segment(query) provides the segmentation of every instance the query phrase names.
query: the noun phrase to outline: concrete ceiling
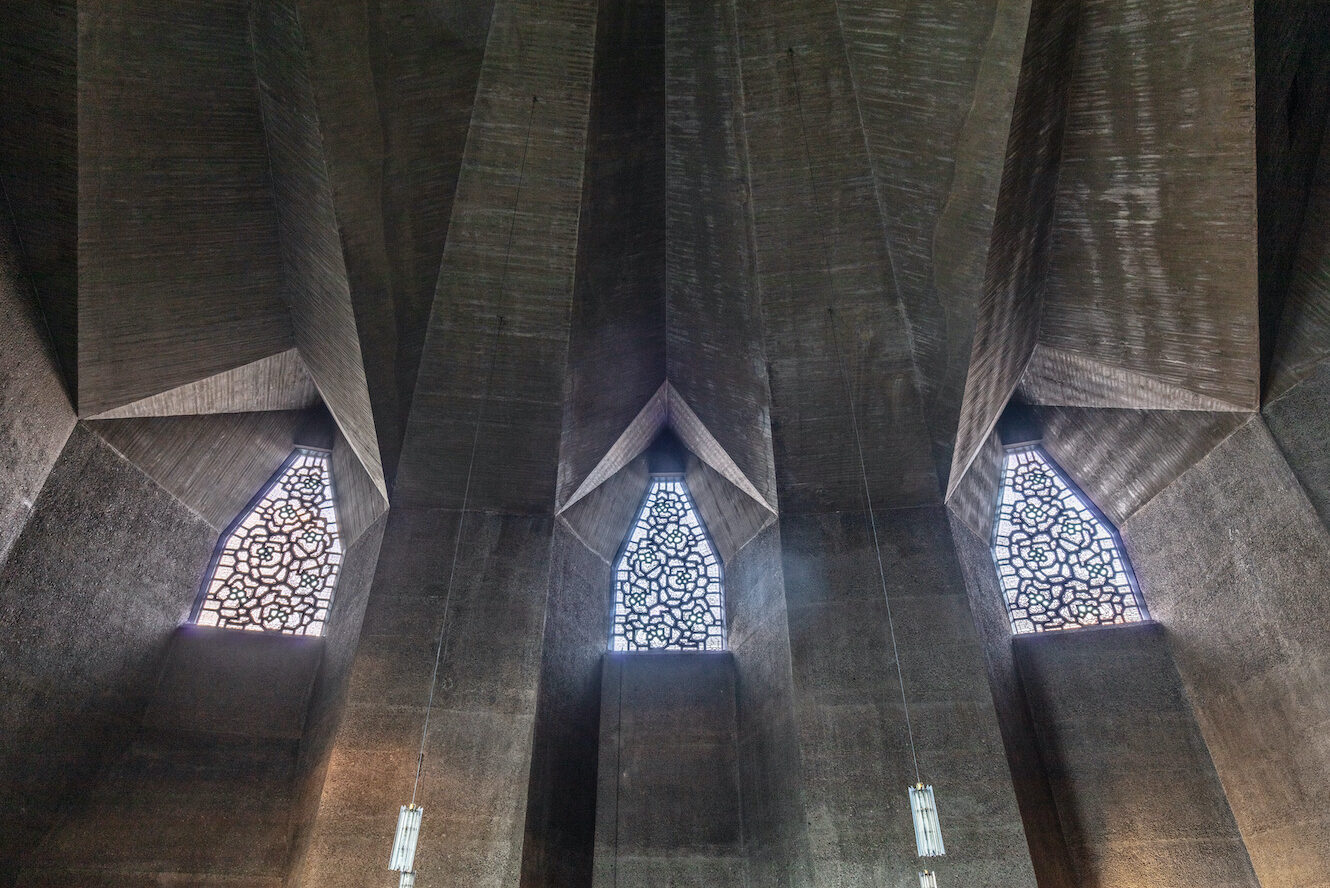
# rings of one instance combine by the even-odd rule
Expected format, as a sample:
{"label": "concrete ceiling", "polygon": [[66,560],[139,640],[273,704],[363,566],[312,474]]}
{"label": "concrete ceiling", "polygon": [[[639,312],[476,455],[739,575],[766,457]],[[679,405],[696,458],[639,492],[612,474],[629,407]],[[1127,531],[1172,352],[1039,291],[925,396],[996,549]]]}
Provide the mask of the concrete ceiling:
{"label": "concrete ceiling", "polygon": [[1033,373],[1040,379],[1033,393],[1047,403],[1128,408],[1254,410],[1259,404],[1259,349],[1257,288],[1254,22],[1251,3],[1235,0],[1084,0],[1058,188],[1052,255]]}
{"label": "concrete ceiling", "polygon": [[78,153],[77,10],[73,0],[51,2],[7,4],[4,29],[0,29],[0,56],[7,62],[0,66],[0,118],[8,122],[0,130],[0,175],[6,211],[18,233],[24,261],[72,396],[77,379],[78,199],[79,162]]}
{"label": "concrete ceiling", "polygon": [[[799,512],[859,508],[865,483],[879,506],[914,506],[954,494],[1014,388],[1045,406],[1244,414],[1259,405],[1262,328],[1276,388],[1317,363],[1326,251],[1306,225],[1324,217],[1323,92],[1304,75],[1325,50],[1255,26],[1281,16],[1311,34],[1329,24],[1309,6],[1269,0],[1253,19],[1248,0],[943,0],[939,2],[625,0],[493,3],[208,0],[197,4],[84,1],[28,4],[4,36],[3,109],[30,124],[0,136],[5,193],[54,343],[83,417],[207,413],[306,406],[316,390],[375,486],[406,504],[548,511],[569,499],[667,382],[762,501]],[[1289,174],[1257,183],[1257,72],[1286,109],[1281,139],[1259,143]],[[1257,190],[1262,214],[1262,292],[1290,293],[1258,301]]]}
{"label": "concrete ceiling", "polygon": [[263,122],[258,103],[245,0],[195,4],[134,0],[128,3],[89,2],[80,7],[78,182],[78,408],[81,415],[95,415],[282,352],[294,345],[290,311],[285,302],[277,216],[269,174]]}

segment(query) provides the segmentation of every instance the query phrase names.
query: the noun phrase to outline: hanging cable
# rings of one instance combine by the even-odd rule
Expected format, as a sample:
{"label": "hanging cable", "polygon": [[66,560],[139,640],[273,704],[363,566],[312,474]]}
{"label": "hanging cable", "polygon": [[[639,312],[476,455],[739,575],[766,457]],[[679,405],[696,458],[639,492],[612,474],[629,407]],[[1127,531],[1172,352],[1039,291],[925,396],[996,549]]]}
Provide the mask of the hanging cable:
{"label": "hanging cable", "polygon": [[[440,667],[446,650],[448,621],[454,580],[459,556],[481,430],[488,406],[498,353],[498,341],[506,320],[501,313],[497,318],[490,344],[490,360],[481,403],[475,420],[462,501],[446,587],[443,617],[436,646],[436,657],[433,669],[412,794],[412,806],[416,801],[421,781],[429,726]],[[529,110],[522,158],[519,169],[518,185],[511,213],[497,303],[502,312],[510,263],[516,223],[528,160],[534,111],[539,99],[533,95]]]}
{"label": "hanging cable", "polygon": [[534,110],[540,99],[533,95],[528,113],[523,152],[519,170],[518,182],[508,229],[505,255],[496,304],[498,310],[489,344],[489,363],[480,404],[477,410],[451,560],[446,584],[442,619],[436,643],[436,650],[416,766],[410,804],[401,808],[389,868],[401,872],[400,888],[414,885],[415,874],[413,869],[416,846],[419,836],[423,809],[415,803],[419,799],[430,721],[437,690],[439,671],[447,653],[449,620],[452,595],[471,492],[481,432],[489,405],[497,362],[500,338],[505,325],[504,307],[517,217],[519,211],[530,147]]}
{"label": "hanging cable", "polygon": [[858,421],[853,399],[848,370],[841,350],[834,309],[828,308],[829,319],[849,408],[861,475],[866,506],[885,606],[893,656],[895,663],[916,784],[920,782],[920,772],[899,651],[878,534]]}
{"label": "hanging cable", "polygon": [[[824,221],[813,171],[797,58],[794,48],[790,46],[789,53],[799,118],[808,186],[815,217],[823,236],[823,266],[827,281],[827,312],[838,366],[850,415],[863,489],[864,503],[869,522],[887,619],[892,652],[900,694],[915,783],[907,787],[911,813],[914,824],[918,857],[933,857],[946,855],[932,786],[922,783],[907,693],[876,521],[850,372],[841,344],[834,304],[835,283],[831,263],[832,243],[828,225]],[[936,877],[929,871],[920,872],[921,884]]]}
{"label": "hanging cable", "polygon": [[892,651],[896,669],[916,784],[920,782],[920,772],[899,651],[876,523],[862,442],[848,366],[842,350],[832,299],[835,287],[830,260],[831,244],[828,240],[829,225],[824,224],[811,162],[811,152],[808,141],[797,58],[794,48],[790,46],[788,53],[792,69],[810,196],[813,202],[816,219],[824,241],[823,266],[827,279],[827,312],[836,354],[839,374],[842,379],[850,415],[862,481],[866,512],[869,520],[881,587],[885,605]]}

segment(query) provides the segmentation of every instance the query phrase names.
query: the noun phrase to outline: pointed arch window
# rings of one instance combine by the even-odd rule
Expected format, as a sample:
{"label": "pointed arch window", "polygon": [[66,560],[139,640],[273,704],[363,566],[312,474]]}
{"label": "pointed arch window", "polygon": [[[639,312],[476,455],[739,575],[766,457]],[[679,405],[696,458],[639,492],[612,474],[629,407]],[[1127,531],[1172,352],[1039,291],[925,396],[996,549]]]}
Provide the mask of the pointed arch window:
{"label": "pointed arch window", "polygon": [[617,651],[667,650],[725,650],[726,640],[722,569],[716,551],[681,476],[655,476],[651,480],[636,519],[617,560],[614,573],[614,605],[611,649]]}
{"label": "pointed arch window", "polygon": [[1038,445],[1027,445],[1006,450],[993,544],[994,557],[1014,633],[1020,634],[1139,622],[1149,618],[1117,530]]}
{"label": "pointed arch window", "polygon": [[323,635],[343,553],[334,504],[329,452],[303,448],[295,450],[220,538],[209,572],[205,577],[193,619],[199,625],[303,635]]}

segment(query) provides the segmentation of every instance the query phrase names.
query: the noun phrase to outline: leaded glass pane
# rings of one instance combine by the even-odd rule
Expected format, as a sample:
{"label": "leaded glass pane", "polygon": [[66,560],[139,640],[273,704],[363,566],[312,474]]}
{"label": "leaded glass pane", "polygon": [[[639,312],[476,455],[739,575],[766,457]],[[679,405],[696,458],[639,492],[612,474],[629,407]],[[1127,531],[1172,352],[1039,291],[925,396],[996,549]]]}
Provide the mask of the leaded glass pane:
{"label": "leaded glass pane", "polygon": [[1018,634],[1143,621],[1145,615],[1131,579],[1128,566],[1114,530],[1037,447],[1029,447],[1006,452],[994,540],[994,556],[1014,632]]}
{"label": "leaded glass pane", "polygon": [[333,500],[329,453],[298,449],[222,539],[194,622],[203,625],[301,635],[322,635],[342,557],[342,549]]}
{"label": "leaded glass pane", "polygon": [[726,642],[721,567],[716,552],[695,509],[683,478],[653,477],[635,523],[615,568],[615,598],[612,649],[618,651],[659,650],[724,650]]}

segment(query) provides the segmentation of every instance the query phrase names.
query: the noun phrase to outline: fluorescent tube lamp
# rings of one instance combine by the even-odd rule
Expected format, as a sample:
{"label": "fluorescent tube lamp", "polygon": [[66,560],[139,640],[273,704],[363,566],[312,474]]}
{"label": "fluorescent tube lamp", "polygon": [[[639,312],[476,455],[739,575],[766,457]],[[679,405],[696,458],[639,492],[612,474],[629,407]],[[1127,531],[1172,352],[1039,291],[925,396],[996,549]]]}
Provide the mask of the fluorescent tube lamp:
{"label": "fluorescent tube lamp", "polygon": [[400,874],[399,888],[414,888],[415,884],[415,873],[411,871],[405,871]]}
{"label": "fluorescent tube lamp", "polygon": [[918,873],[920,884],[920,888],[938,888],[938,881],[935,873],[931,871],[926,870]]}
{"label": "fluorescent tube lamp", "polygon": [[919,857],[934,857],[946,855],[932,786],[920,784],[908,788],[916,838],[917,853]]}
{"label": "fluorescent tube lamp", "polygon": [[[389,865],[389,869],[401,872],[404,876],[401,885],[414,885],[413,865],[418,841],[423,809],[419,806],[412,804],[401,807]],[[405,879],[409,873],[411,877],[409,882]]]}

